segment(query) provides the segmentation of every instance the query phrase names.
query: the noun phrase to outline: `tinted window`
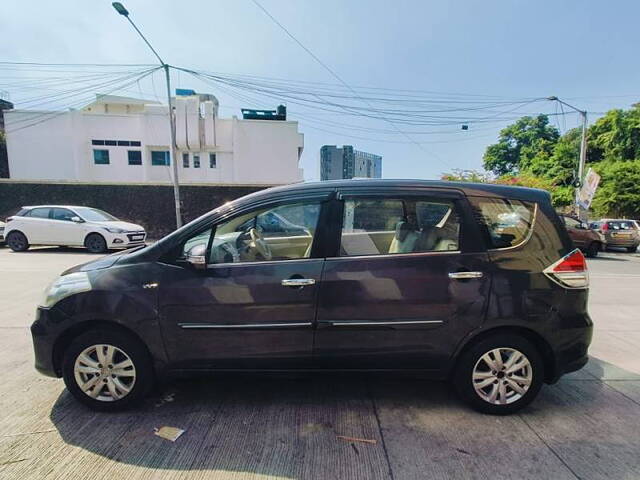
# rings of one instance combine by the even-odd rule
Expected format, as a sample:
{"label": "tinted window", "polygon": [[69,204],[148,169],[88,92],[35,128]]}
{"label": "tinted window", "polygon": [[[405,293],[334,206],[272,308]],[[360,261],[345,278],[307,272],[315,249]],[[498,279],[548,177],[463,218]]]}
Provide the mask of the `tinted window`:
{"label": "tinted window", "polygon": [[573,218],[569,217],[563,217],[566,226],[570,228],[580,228],[581,224],[581,222]]}
{"label": "tinted window", "polygon": [[28,217],[41,218],[49,218],[49,216],[50,208],[34,208],[24,215]]}
{"label": "tinted window", "polygon": [[142,151],[130,150],[128,152],[128,164],[131,165],[142,165]]}
{"label": "tinted window", "polygon": [[634,230],[636,229],[634,223],[630,221],[609,221],[608,220],[607,225],[610,230]]}
{"label": "tinted window", "polygon": [[[311,253],[311,246],[316,230],[321,205],[317,203],[296,203],[255,211],[235,217],[216,226],[209,257],[208,263],[236,263],[272,260],[286,260],[308,258]],[[183,255],[205,255],[210,236],[208,231],[195,236],[186,242],[183,248]]]}
{"label": "tinted window", "polygon": [[168,151],[152,151],[151,154],[152,166],[168,166],[170,163],[170,157]]}
{"label": "tinted window", "polygon": [[486,225],[488,232],[488,239],[490,248],[505,248],[518,245],[526,239],[532,229],[535,209],[533,204],[511,199],[488,199],[482,198],[477,200],[477,206],[482,222]]}
{"label": "tinted window", "polygon": [[95,149],[97,150],[93,150],[94,159],[94,163],[100,165],[105,165],[110,163],[109,158],[109,151],[107,150],[101,150]]}
{"label": "tinted window", "polygon": [[72,217],[78,216],[75,213],[70,210],[62,208],[54,208],[53,211],[52,217],[54,220],[71,221]]}
{"label": "tinted window", "polygon": [[370,255],[378,255],[440,251],[455,251],[459,250],[460,220],[454,203],[446,200],[405,198],[403,199],[355,199],[345,201],[344,208],[340,255],[345,256]]}

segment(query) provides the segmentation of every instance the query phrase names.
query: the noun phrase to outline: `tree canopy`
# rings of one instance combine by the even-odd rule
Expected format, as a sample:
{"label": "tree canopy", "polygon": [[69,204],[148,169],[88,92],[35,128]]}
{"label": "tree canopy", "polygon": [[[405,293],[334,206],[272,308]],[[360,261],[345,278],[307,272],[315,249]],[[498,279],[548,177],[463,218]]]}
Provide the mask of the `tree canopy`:
{"label": "tree canopy", "polygon": [[[574,198],[574,184],[579,158],[581,129],[572,129],[561,135],[557,128],[550,124],[547,116],[541,115],[535,117],[527,116],[521,118],[501,131],[497,143],[488,146],[483,157],[483,164],[486,171],[494,173],[495,179],[483,172],[467,171],[456,171],[443,175],[443,179],[463,181],[486,181],[542,188],[550,191],[554,205],[559,208],[572,205]],[[603,177],[591,208],[596,215],[608,215],[640,218],[640,102],[627,110],[614,109],[609,111],[590,126],[587,132],[587,168],[591,167]]]}

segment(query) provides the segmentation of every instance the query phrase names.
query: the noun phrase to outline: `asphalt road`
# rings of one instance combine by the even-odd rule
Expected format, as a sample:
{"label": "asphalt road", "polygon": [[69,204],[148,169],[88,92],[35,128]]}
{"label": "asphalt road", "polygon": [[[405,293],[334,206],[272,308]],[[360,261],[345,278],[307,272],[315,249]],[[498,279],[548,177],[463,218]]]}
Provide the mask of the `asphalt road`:
{"label": "asphalt road", "polygon": [[[65,390],[62,381],[43,377],[35,372],[29,330],[42,289],[63,269],[96,257],[77,250],[37,249],[20,255],[0,247],[0,479],[181,479],[441,479],[464,478],[517,479],[640,479],[640,256],[611,252],[588,263],[592,273],[590,307],[596,326],[590,361],[586,368],[562,379],[557,385],[545,386],[538,399],[519,415],[495,417],[475,413],[460,403],[445,384],[403,379],[372,379],[355,376],[343,377],[204,379],[172,383],[135,410],[118,414],[95,414],[76,403]],[[175,443],[156,437],[152,429],[166,425],[187,430]],[[340,439],[338,435],[376,440],[372,443]]]}

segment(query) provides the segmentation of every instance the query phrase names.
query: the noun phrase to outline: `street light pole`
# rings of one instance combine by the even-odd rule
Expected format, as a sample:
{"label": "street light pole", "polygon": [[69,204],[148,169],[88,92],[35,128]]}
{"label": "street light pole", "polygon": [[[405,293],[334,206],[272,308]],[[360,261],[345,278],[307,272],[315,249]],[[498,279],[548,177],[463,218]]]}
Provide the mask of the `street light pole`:
{"label": "street light pole", "polygon": [[582,185],[586,161],[587,139],[587,111],[581,110],[561,100],[555,96],[547,97],[547,100],[555,101],[572,109],[580,114],[582,119],[582,121],[580,151],[580,156],[578,165],[577,178],[575,189],[575,206],[576,214],[581,220],[582,218],[579,202],[579,196]]}
{"label": "street light pole", "polygon": [[176,223],[178,229],[182,226],[180,195],[178,176],[178,170],[176,150],[175,127],[175,116],[172,104],[170,78],[170,65],[166,64],[128,15],[130,14],[121,2],[113,2],[112,5],[119,14],[125,17],[144,41],[159,61],[165,73],[167,92],[168,110],[170,133],[170,156],[169,160],[173,170],[173,183]]}

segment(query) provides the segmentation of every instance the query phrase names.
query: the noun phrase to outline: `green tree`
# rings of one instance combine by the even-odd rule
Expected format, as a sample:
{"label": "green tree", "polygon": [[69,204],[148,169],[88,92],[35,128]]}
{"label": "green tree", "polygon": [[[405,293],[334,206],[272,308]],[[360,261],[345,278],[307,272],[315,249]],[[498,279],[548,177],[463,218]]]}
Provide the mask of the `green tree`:
{"label": "green tree", "polygon": [[601,175],[600,185],[593,202],[592,208],[596,214],[603,216],[626,217],[637,218],[640,212],[640,159],[631,161],[604,161],[595,166],[596,171]]}
{"label": "green tree", "polygon": [[453,169],[452,172],[443,173],[441,177],[442,180],[451,181],[465,182],[482,183],[487,183],[491,181],[491,176],[487,172],[483,172],[476,170]]}
{"label": "green tree", "polygon": [[550,124],[547,115],[539,115],[535,117],[526,116],[521,118],[511,125],[501,130],[498,143],[488,146],[483,158],[485,169],[491,171],[498,176],[517,173],[548,161],[560,136],[558,130]]}
{"label": "green tree", "polygon": [[640,159],[640,104],[635,104],[631,109],[627,110],[614,109],[609,111],[588,129],[588,162],[594,163],[604,161],[626,161]]}

